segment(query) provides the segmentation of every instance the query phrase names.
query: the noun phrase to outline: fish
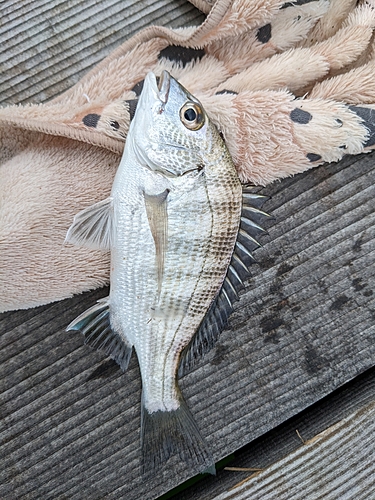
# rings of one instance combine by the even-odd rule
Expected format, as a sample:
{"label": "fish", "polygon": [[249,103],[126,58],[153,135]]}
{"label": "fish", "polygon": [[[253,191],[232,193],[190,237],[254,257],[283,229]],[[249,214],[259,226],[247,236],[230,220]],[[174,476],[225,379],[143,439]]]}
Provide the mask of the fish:
{"label": "fish", "polygon": [[196,473],[207,472],[215,473],[215,463],[206,442],[179,389],[178,377],[191,370],[197,360],[212,348],[221,332],[226,326],[239,292],[250,275],[249,267],[254,261],[252,252],[259,246],[257,238],[264,231],[260,223],[268,215],[261,208],[266,198],[242,185],[222,136],[209,118],[200,101],[165,70],[158,79],[153,72],[147,74],[134,116],[129,129],[122,158],[116,173],[110,197],[78,212],[66,235],[66,242],[111,252],[110,292],[108,297],[100,300],[70,323],[66,330],[83,332],[86,344],[102,351],[116,361],[123,371],[127,369],[133,349],[137,355],[142,381],[141,425],[142,473],[155,470],[176,454]]}

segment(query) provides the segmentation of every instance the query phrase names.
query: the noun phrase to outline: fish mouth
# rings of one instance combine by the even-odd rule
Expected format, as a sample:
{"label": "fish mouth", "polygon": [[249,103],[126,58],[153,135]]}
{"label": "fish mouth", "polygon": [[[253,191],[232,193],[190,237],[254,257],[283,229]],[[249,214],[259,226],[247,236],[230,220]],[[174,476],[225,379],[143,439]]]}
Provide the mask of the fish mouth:
{"label": "fish mouth", "polygon": [[172,78],[168,71],[164,70],[159,78],[152,72],[148,73],[145,78],[142,92],[138,100],[144,102],[148,101],[150,102],[156,100],[161,104],[163,109],[166,104],[168,100],[171,84]]}
{"label": "fish mouth", "polygon": [[157,84],[158,93],[158,97],[160,101],[166,104],[168,99],[170,87],[171,79],[170,75],[168,71],[164,70],[161,75]]}

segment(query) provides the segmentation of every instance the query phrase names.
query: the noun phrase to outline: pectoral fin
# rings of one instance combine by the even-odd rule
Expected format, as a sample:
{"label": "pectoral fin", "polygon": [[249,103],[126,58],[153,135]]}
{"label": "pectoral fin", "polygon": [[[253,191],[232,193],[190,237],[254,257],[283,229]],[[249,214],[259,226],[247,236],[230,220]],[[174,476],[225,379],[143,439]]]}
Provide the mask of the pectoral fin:
{"label": "pectoral fin", "polygon": [[164,270],[164,266],[167,243],[168,215],[167,212],[167,198],[169,191],[167,188],[165,191],[157,195],[149,195],[144,193],[145,204],[146,212],[151,232],[155,243],[158,286],[158,294],[160,294]]}
{"label": "pectoral fin", "polygon": [[66,236],[65,241],[80,246],[84,246],[92,249],[109,250],[111,246],[113,239],[114,224],[113,219],[113,199],[110,197],[79,212],[74,218],[73,222],[68,231]]}

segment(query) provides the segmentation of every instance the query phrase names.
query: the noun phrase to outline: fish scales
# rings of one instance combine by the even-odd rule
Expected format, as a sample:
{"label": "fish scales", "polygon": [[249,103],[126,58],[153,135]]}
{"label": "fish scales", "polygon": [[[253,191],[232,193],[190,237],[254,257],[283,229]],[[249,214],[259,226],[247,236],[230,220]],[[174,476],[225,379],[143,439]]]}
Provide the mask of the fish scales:
{"label": "fish scales", "polygon": [[[109,296],[82,314],[67,327],[71,330],[81,330],[87,342],[111,355],[125,371],[133,345],[138,358],[142,380],[142,405],[141,436],[143,472],[152,470],[176,453],[198,472],[213,470],[214,462],[194,420],[183,399],[177,384],[177,374],[182,355],[190,346],[199,352],[199,341],[207,342],[207,331],[216,336],[217,325],[210,323],[209,313],[225,292],[229,306],[224,315],[225,319],[232,309],[228,294],[237,294],[234,284],[222,292],[228,269],[237,274],[235,267],[241,260],[234,253],[241,222],[242,188],[229,153],[215,126],[210,122],[199,101],[165,71],[158,85],[154,74],[148,73],[129,131],[123,156],[117,172],[109,198],[77,214],[66,238],[70,242],[111,251],[111,279]],[[205,331],[201,341],[197,336],[203,326]]]}

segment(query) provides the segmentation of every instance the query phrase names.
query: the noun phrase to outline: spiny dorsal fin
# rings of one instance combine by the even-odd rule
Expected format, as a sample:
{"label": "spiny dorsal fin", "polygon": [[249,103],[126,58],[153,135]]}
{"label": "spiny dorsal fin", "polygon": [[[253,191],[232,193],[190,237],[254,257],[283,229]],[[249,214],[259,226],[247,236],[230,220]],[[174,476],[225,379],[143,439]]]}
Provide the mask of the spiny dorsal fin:
{"label": "spiny dorsal fin", "polygon": [[107,297],[98,301],[95,305],[88,309],[75,319],[66,329],[66,331],[81,331],[85,338],[84,343],[89,345],[97,350],[101,350],[119,364],[120,368],[124,371],[127,369],[130,359],[132,351],[132,347],[129,342],[113,331],[110,324],[109,313],[109,302]]}
{"label": "spiny dorsal fin", "polygon": [[252,252],[261,245],[256,238],[265,231],[260,224],[264,219],[270,217],[267,213],[261,210],[262,205],[269,198],[251,192],[248,187],[244,187],[241,221],[234,250],[221,289],[207,312],[196,333],[182,353],[179,369],[179,376],[184,375],[193,367],[197,359],[208,352],[215,344],[221,332],[227,325],[229,316],[233,311],[233,303],[239,299],[238,293],[244,286],[244,281],[250,277],[249,266],[255,262]]}
{"label": "spiny dorsal fin", "polygon": [[109,250],[112,245],[114,225],[113,216],[113,209],[112,198],[109,197],[79,212],[74,218],[73,222],[68,231],[66,236],[65,241],[80,246],[84,246],[92,249]]}

